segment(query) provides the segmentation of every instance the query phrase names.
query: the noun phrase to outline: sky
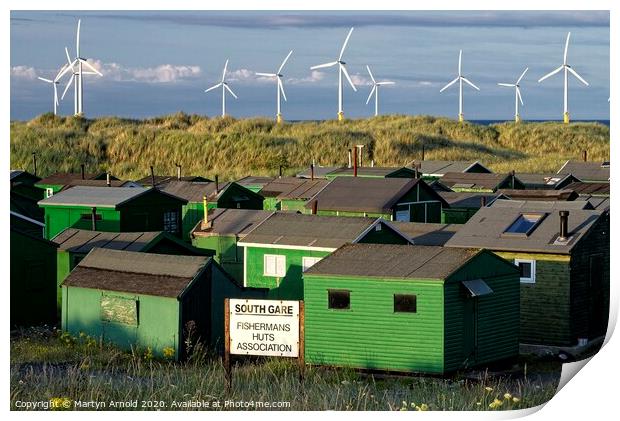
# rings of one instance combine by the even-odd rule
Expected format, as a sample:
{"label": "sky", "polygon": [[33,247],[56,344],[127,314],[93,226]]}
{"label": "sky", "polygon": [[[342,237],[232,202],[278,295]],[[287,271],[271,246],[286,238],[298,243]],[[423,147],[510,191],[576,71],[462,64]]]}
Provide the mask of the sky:
{"label": "sky", "polygon": [[[609,120],[610,52],[609,11],[441,11],[306,12],[112,11],[12,11],[10,30],[10,94],[11,120],[26,120],[52,110],[53,88],[36,77],[53,78],[66,61],[64,47],[74,56],[77,20],[82,18],[80,54],[104,75],[84,75],[84,112],[87,117],[112,116],[139,118],[182,112],[213,116],[221,114],[221,91],[203,92],[220,80],[225,60],[230,59],[226,81],[239,98],[227,97],[227,113],[235,117],[275,116],[276,81],[255,76],[256,72],[274,73],[290,50],[294,52],[283,70],[286,96],[282,111],[286,120],[312,120],[336,118],[337,108],[337,68],[310,70],[311,66],[336,60],[349,28],[355,27],[343,58],[358,90],[344,87],[344,109],[346,117],[359,118],[374,115],[374,103],[365,104],[372,85],[365,65],[369,65],[376,79],[395,81],[394,85],[381,87],[380,114],[424,114],[457,118],[459,88],[455,85],[440,94],[440,89],[457,76],[459,50],[463,49],[463,75],[479,87],[480,91],[464,86],[464,113],[467,120],[511,120],[514,115],[514,89],[498,86],[497,82],[514,83],[526,67],[530,68],[520,85],[524,103],[520,117],[531,120],[561,119],[563,108],[563,78],[560,73],[538,84],[537,80],[562,64],[565,38],[572,31],[567,62],[591,85],[587,87],[569,76],[569,108],[572,120]],[[73,88],[60,103],[59,114],[73,114]],[[69,78],[65,77],[59,87],[60,96]]]}

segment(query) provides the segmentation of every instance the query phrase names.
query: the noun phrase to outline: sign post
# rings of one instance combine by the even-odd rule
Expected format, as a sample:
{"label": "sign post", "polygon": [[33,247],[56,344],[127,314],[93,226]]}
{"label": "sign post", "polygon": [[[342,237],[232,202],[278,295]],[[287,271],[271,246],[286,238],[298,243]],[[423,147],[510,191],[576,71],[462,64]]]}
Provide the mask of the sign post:
{"label": "sign post", "polygon": [[225,298],[224,309],[224,320],[225,324],[224,328],[225,332],[225,338],[224,347],[225,345],[224,361],[226,393],[230,393],[232,386],[232,374],[230,360],[230,327],[229,329],[230,321],[230,314],[229,309],[230,305],[229,298]]}

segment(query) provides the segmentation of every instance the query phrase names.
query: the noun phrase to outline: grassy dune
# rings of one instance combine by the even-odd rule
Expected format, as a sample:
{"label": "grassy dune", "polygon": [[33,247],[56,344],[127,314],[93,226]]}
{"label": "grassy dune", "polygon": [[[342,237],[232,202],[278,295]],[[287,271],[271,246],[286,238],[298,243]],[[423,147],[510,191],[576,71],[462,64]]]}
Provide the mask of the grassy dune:
{"label": "grassy dune", "polygon": [[266,119],[208,118],[203,116],[179,114],[142,120],[133,120],[110,117],[91,120],[73,117],[57,117],[47,113],[27,122],[11,122],[11,168],[32,169],[32,151],[38,152],[38,174],[45,175],[60,171],[78,171],[80,163],[85,163],[89,171],[108,170],[120,178],[133,179],[148,175],[149,165],[154,165],[157,174],[176,174],[175,163],[182,164],[184,174],[219,175],[221,179],[233,179],[248,175],[275,175],[281,164],[288,175],[306,167],[314,160],[319,165],[341,165],[347,162],[347,149],[354,144],[364,144],[364,161],[367,165],[371,159],[379,166],[399,166],[421,157],[423,144],[426,159],[466,160],[475,159],[487,164],[493,171],[554,172],[568,159],[580,158],[582,150],[588,150],[589,160],[609,160],[610,127],[595,123],[573,123],[568,126],[560,123],[508,123],[486,126],[469,123],[462,124],[446,118],[394,115],[347,121],[304,122],[280,125]]}

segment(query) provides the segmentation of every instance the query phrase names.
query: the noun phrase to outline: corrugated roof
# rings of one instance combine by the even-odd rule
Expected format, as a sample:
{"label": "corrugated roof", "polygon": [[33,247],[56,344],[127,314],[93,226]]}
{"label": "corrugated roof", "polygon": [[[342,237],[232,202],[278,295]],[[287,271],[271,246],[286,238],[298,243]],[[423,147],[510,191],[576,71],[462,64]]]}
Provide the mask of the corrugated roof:
{"label": "corrugated roof", "polygon": [[441,224],[429,223],[401,222],[395,221],[391,224],[396,227],[399,231],[410,238],[415,245],[438,246],[443,246],[462,226],[462,224]]}
{"label": "corrugated roof", "polygon": [[[314,178],[325,178],[329,174],[344,167],[328,166],[314,166]],[[311,171],[309,168],[295,175],[299,178],[304,178],[308,179],[311,178]]]}
{"label": "corrugated roof", "polygon": [[[568,221],[569,235],[569,242],[558,242],[560,223],[559,213],[560,205],[571,202],[555,202],[558,206],[553,210],[538,206],[541,202],[529,202],[528,206],[522,208],[500,207],[495,206],[482,208],[446,243],[446,247],[477,247],[500,251],[534,252],[563,254],[568,254],[573,247],[601,216],[601,211],[571,209]],[[539,212],[546,215],[528,236],[505,234],[506,229],[524,212]]]}
{"label": "corrugated roof", "polygon": [[272,211],[258,210],[235,209],[218,208],[209,210],[208,218],[211,223],[211,227],[207,229],[203,229],[199,223],[192,233],[197,236],[226,235],[236,235],[242,238],[258,224],[265,220],[273,213]]}
{"label": "corrugated roof", "polygon": [[51,240],[58,245],[60,250],[63,250],[80,253],[87,253],[94,248],[104,248],[117,250],[136,251],[141,251],[150,243],[163,233],[161,231],[151,232],[142,232],[120,233],[93,231],[83,230],[72,228],[68,228],[60,233]]}
{"label": "corrugated roof", "polygon": [[162,191],[195,203],[203,201],[203,196],[207,196],[208,201],[214,200],[228,187],[230,183],[219,183],[219,189],[216,193],[216,182],[202,182],[180,181],[176,180],[176,179],[167,183],[161,187]]}
{"label": "corrugated roof", "polygon": [[444,185],[451,188],[459,187],[463,188],[482,189],[487,189],[494,190],[506,179],[511,175],[508,174],[482,173],[447,172],[438,180]]}
{"label": "corrugated roof", "polygon": [[464,265],[467,261],[480,252],[480,249],[454,249],[432,246],[403,245],[361,244],[346,244],[308,269],[304,275],[330,275],[341,276],[415,279],[444,279]]}
{"label": "corrugated roof", "polygon": [[574,160],[568,160],[557,173],[560,174],[572,174],[579,179],[583,181],[596,181],[607,182],[610,178],[610,171],[609,162],[586,162]]}
{"label": "corrugated roof", "polygon": [[352,242],[376,220],[372,218],[324,216],[298,214],[294,213],[274,213],[250,232],[244,239],[243,243],[278,245],[332,248],[336,248],[348,242]]}
{"label": "corrugated roof", "polygon": [[541,189],[501,189],[497,191],[511,199],[518,200],[530,200],[553,201],[551,200],[560,201],[572,201],[579,197],[577,193],[570,189],[566,188],[566,189],[557,190]]}
{"label": "corrugated roof", "polygon": [[548,211],[592,209],[587,202],[579,201],[548,201],[536,200],[532,201],[524,200],[509,200],[499,199],[489,206],[500,208],[509,208],[525,210],[542,211]]}
{"label": "corrugated roof", "polygon": [[421,172],[425,175],[432,175],[439,176],[451,172],[457,172],[462,173],[466,171],[477,164],[486,169],[479,161],[453,161],[431,160],[426,160],[420,161],[414,160],[407,166],[413,168],[418,164]]}
{"label": "corrugated roof", "polygon": [[356,177],[336,177],[305,205],[309,209],[314,201],[318,201],[318,209],[323,210],[380,213],[390,212],[398,200],[419,183],[421,179],[399,178],[378,178]]}
{"label": "corrugated roof", "polygon": [[94,207],[108,207],[113,208],[127,201],[146,193],[148,189],[137,187],[117,187],[113,188],[103,187],[77,186],[70,189],[62,191],[38,202],[41,205],[83,206]]}
{"label": "corrugated roof", "polygon": [[600,196],[610,196],[610,183],[606,182],[592,182],[588,183],[584,182],[575,182],[566,186],[565,188],[574,191],[580,195],[586,194]]}

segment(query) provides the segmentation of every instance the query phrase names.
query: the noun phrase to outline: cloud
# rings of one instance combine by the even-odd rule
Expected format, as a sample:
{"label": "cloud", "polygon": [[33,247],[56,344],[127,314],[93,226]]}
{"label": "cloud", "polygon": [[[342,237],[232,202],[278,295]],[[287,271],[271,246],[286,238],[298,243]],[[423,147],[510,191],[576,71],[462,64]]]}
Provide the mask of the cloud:
{"label": "cloud", "polygon": [[104,63],[98,60],[89,59],[88,62],[95,68],[103,74],[105,79],[120,82],[164,83],[173,83],[189,79],[194,79],[202,75],[201,66],[181,65],[163,64],[153,67],[125,67],[117,63]]}
{"label": "cloud", "polygon": [[37,76],[37,71],[32,67],[20,65],[11,67],[11,73],[10,71],[11,78],[15,78],[29,80],[34,80]]}
{"label": "cloud", "polygon": [[294,85],[306,84],[311,83],[321,82],[325,77],[325,73],[320,71],[314,70],[309,76],[302,78],[290,78],[286,79],[286,83]]}
{"label": "cloud", "polygon": [[372,81],[368,78],[358,73],[350,75],[350,76],[355,86],[372,86]]}

